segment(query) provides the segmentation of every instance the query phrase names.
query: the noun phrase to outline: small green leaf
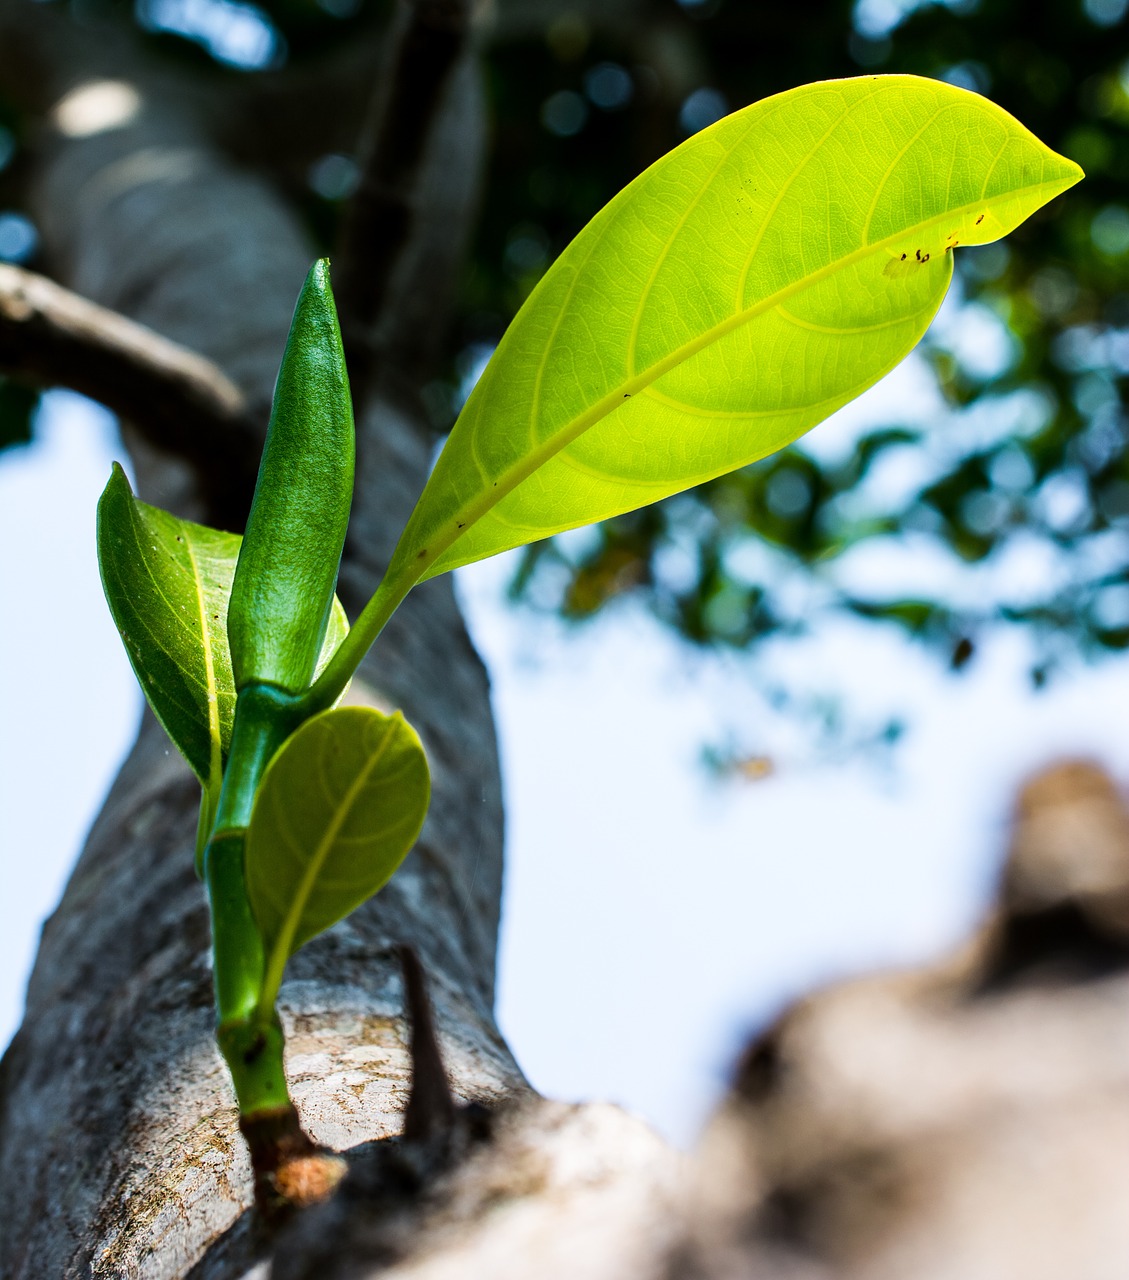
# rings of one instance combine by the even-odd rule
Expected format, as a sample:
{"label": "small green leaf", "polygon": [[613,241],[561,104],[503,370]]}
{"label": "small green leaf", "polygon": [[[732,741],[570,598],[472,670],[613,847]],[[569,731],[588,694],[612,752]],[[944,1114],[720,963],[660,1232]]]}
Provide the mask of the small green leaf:
{"label": "small green leaf", "polygon": [[314,672],[329,618],[351,502],[354,465],[354,432],[351,401],[340,332],[329,280],[328,262],[322,259],[311,268],[297,304],[278,379],[266,443],[231,596],[228,629],[236,687],[263,681],[295,693],[306,688]]}
{"label": "small green leaf", "polygon": [[891,370],[920,339],[948,290],[955,246],[995,241],[1083,175],[1077,165],[1053,152],[988,99],[937,81],[898,75],[822,82],[779,94],[721,120],[664,157],[621,192],[584,228],[540,282],[511,325],[461,414],[403,535],[381,589],[348,647],[349,655],[416,581],[558,532],[636,508],[759,459],[794,440]]}
{"label": "small green leaf", "polygon": [[[123,469],[116,464],[98,505],[97,528],[98,557],[105,595],[139,683],[157,717],[207,790],[206,812],[214,813],[215,793],[231,735],[235,698],[226,628],[228,601],[241,541],[240,537],[189,522],[135,499]],[[322,667],[347,633],[348,624],[340,603],[336,602],[320,661]]]}
{"label": "small green leaf", "polygon": [[104,592],[137,678],[156,715],[203,784],[220,773],[223,750],[230,738],[235,695],[225,637],[226,604],[239,546],[238,537],[184,521],[135,499],[123,470],[116,464],[98,505],[98,552]]}
{"label": "small green leaf", "polygon": [[246,888],[268,957],[261,1009],[272,1007],[286,960],[301,945],[351,912],[386,883],[417,839],[427,811],[430,787],[426,758],[418,736],[398,711],[389,717],[371,708],[345,707],[317,714],[298,728],[271,760],[260,785],[246,839]]}

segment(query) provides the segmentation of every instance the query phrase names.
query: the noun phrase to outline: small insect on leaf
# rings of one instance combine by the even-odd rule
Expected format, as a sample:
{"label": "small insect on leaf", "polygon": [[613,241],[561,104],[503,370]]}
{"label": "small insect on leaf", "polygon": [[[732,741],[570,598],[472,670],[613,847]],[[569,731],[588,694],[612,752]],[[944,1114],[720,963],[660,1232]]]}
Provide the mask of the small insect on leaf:
{"label": "small insect on leaf", "polygon": [[385,884],[415,842],[427,812],[430,789],[428,766],[418,735],[399,712],[389,716],[373,709],[349,706],[325,712],[306,721],[284,744],[267,768],[257,794],[246,841],[245,866],[247,891],[268,957],[260,1008],[271,1008],[287,958],[305,942],[351,912]]}

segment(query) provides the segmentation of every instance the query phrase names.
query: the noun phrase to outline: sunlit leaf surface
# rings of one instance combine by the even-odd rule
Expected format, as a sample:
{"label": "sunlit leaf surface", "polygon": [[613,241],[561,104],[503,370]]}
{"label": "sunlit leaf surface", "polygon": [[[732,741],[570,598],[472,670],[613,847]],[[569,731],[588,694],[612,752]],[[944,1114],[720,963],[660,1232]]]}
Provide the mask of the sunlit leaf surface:
{"label": "sunlit leaf surface", "polygon": [[302,944],[349,913],[383,886],[417,839],[427,810],[430,788],[427,760],[416,732],[398,712],[389,716],[370,708],[345,707],[320,714],[305,722],[287,741],[268,766],[258,792],[246,843],[246,881],[249,898],[269,957],[263,1005],[273,1001],[286,959]]}
{"label": "sunlit leaf surface", "polygon": [[461,414],[397,550],[387,580],[389,590],[551,534],[633,509],[756,460],[786,445],[882,377],[912,349],[931,321],[950,283],[954,248],[996,240],[1082,176],[1078,166],[1053,152],[988,99],[945,83],[908,76],[879,76],[814,84],[763,100],[699,133],[642,174],[588,224],[544,277],[510,327]]}

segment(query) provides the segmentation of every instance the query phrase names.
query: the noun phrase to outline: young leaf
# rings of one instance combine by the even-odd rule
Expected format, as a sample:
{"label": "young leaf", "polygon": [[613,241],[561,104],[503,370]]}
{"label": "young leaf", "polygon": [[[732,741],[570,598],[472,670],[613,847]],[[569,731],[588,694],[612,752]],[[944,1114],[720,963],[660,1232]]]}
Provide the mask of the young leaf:
{"label": "young leaf", "polygon": [[294,692],[304,689],[312,678],[328,622],[350,508],[354,465],[354,432],[351,402],[340,331],[330,287],[328,261],[314,262],[299,297],[277,382],[266,443],[231,596],[228,631],[237,690],[252,682],[266,682]]}
{"label": "young leaf", "polygon": [[944,83],[901,75],[823,82],[785,92],[737,112],[696,135],[647,170],[598,213],[551,267],[511,324],[460,416],[394,554],[388,573],[330,676],[355,656],[414,582],[563,530],[631,510],[761,458],[795,439],[892,369],[918,342],[948,290],[955,246],[995,241],[1083,175],[1077,165],[1051,151],[1002,109],[978,95]]}
{"label": "young leaf", "polygon": [[389,717],[371,708],[345,707],[318,714],[301,725],[271,760],[260,785],[246,838],[245,869],[247,892],[267,952],[267,973],[259,1008],[272,1007],[286,960],[301,945],[349,913],[384,886],[416,840],[426,815],[430,786],[426,757],[416,732],[398,712]]}
{"label": "young leaf", "polygon": [[[123,470],[116,463],[97,507],[97,540],[99,563],[106,598],[137,678],[154,712],[205,788],[216,788],[231,735],[235,696],[226,629],[228,603],[241,541],[240,537],[186,521],[135,499]],[[348,624],[340,603],[336,601],[320,660],[323,667],[348,631]]]}

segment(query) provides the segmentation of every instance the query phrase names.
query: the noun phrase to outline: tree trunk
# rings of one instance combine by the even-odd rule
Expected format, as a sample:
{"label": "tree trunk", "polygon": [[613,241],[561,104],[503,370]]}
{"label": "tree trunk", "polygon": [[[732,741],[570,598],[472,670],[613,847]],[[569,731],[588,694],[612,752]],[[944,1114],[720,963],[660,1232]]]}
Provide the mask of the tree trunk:
{"label": "tree trunk", "polygon": [[[251,1215],[252,1179],[223,1065],[214,1046],[208,919],[192,856],[197,785],[149,715],[44,935],[29,990],[26,1020],[4,1059],[0,1095],[2,1270],[4,1277],[238,1275],[270,1247]],[[28,193],[52,273],[65,285],[213,360],[242,391],[255,420],[263,424],[294,301],[313,253],[297,219],[268,182],[232,162],[210,132],[232,106],[153,72],[142,50],[117,29],[81,29],[50,8],[7,0],[0,7],[0,76],[42,126]],[[502,810],[487,678],[462,626],[448,578],[414,592],[364,667],[352,696],[403,709],[426,745],[434,778],[430,816],[417,848],[380,896],[294,957],[280,999],[294,1099],[310,1135],[338,1151],[378,1142],[400,1132],[410,1071],[397,944],[411,943],[427,975],[444,1063],[456,1098],[496,1107],[531,1096],[493,1019],[494,961],[501,886]],[[353,615],[370,595],[427,470],[431,445],[415,395],[471,214],[483,148],[481,104],[473,58],[461,53],[449,70],[413,181],[411,218],[390,273],[382,314],[404,322],[373,342],[374,372],[358,410],[358,484],[339,592]],[[170,456],[138,422],[126,425],[143,498],[190,517],[230,526],[253,481],[235,440],[207,461]],[[561,1108],[536,1123],[568,1133],[573,1113]],[[230,482],[218,491],[208,473],[226,473]]]}

